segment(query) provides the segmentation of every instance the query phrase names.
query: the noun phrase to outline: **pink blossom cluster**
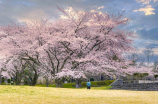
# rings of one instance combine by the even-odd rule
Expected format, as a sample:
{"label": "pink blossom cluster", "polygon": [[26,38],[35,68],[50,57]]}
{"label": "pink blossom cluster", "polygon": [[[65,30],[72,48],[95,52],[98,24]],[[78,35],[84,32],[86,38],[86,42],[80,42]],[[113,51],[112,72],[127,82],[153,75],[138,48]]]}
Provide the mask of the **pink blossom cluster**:
{"label": "pink blossom cluster", "polygon": [[62,71],[56,74],[55,79],[67,78],[67,77],[75,79],[79,79],[82,78],[87,79],[87,78],[83,72],[84,71],[72,71],[68,69],[63,69]]}

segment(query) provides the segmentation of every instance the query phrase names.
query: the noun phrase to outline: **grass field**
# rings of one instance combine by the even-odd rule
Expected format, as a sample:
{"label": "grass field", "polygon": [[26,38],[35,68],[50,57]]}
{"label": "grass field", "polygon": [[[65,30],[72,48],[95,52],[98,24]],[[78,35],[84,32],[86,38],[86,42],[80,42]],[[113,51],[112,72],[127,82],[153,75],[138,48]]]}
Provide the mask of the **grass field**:
{"label": "grass field", "polygon": [[36,87],[26,86],[14,86],[4,85],[0,85],[0,104],[158,104],[158,97],[157,99],[158,92],[156,91],[135,91],[115,90],[102,90],[104,89],[103,87],[99,88],[95,88],[95,87],[90,90],[85,89],[87,88],[75,89],[62,88],[44,87],[40,87],[34,86]]}

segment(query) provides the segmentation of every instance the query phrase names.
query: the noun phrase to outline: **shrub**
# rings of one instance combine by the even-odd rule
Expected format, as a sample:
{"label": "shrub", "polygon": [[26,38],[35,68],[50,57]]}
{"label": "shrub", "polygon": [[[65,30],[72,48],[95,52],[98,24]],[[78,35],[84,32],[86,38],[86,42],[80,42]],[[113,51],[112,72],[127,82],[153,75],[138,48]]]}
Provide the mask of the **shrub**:
{"label": "shrub", "polygon": [[92,78],[90,78],[90,81],[94,81],[94,79]]}
{"label": "shrub", "polygon": [[158,76],[158,75],[154,75],[155,80]]}
{"label": "shrub", "polygon": [[10,83],[11,81],[11,79],[7,79],[7,82]]}
{"label": "shrub", "polygon": [[86,87],[87,86],[85,82],[84,84],[83,82],[82,87]]}
{"label": "shrub", "polygon": [[[75,88],[77,86],[74,84],[72,84],[72,88]],[[71,88],[71,87],[70,86],[70,88]]]}
{"label": "shrub", "polygon": [[[108,86],[115,81],[113,80],[107,80],[105,81],[95,81],[91,82],[92,87],[93,87],[106,86],[104,85]],[[76,83],[63,83],[63,88],[76,88]],[[34,86],[42,87],[46,87],[46,85],[44,84],[38,84]],[[83,82],[81,83],[82,87],[86,87],[87,86],[86,83],[88,82]],[[49,87],[56,87],[56,85],[49,84]],[[97,84],[98,82],[99,84],[100,85]]]}
{"label": "shrub", "polygon": [[3,84],[5,79],[3,78],[2,78],[2,82]]}
{"label": "shrub", "polygon": [[105,85],[105,82],[97,82],[97,85]]}
{"label": "shrub", "polygon": [[114,82],[114,80],[107,80],[109,81],[105,81],[105,85],[109,86],[110,84]]}
{"label": "shrub", "polygon": [[[113,80],[108,80],[104,81],[92,81],[91,84],[93,86],[106,86],[104,85],[108,86],[115,81]],[[88,82],[83,82],[81,83],[82,87],[86,87],[87,86],[86,83]],[[72,87],[75,87],[75,83],[66,83],[63,85],[70,84],[71,84]],[[71,88],[70,86],[69,88]],[[64,88],[65,88],[65,87],[64,86]],[[67,86],[67,88],[68,88],[68,87]]]}
{"label": "shrub", "polygon": [[8,84],[4,82],[2,83],[0,84],[2,85],[6,85]]}
{"label": "shrub", "polygon": [[63,83],[63,87],[66,88],[75,88],[76,84],[74,83]]}
{"label": "shrub", "polygon": [[104,85],[108,86],[115,81],[113,80],[107,80],[105,81],[95,81],[90,83],[93,85],[97,85],[106,86]]}
{"label": "shrub", "polygon": [[[46,87],[46,84],[37,84],[34,86],[42,87]],[[49,84],[48,88],[49,87],[56,87],[56,85]]]}
{"label": "shrub", "polygon": [[24,85],[28,85],[28,83],[25,79],[24,81]]}

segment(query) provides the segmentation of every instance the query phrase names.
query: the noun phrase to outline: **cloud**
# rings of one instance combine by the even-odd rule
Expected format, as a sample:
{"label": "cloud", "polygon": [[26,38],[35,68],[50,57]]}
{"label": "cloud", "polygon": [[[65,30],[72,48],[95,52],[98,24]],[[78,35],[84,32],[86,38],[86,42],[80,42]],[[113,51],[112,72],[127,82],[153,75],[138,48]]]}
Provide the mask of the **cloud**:
{"label": "cloud", "polygon": [[[144,4],[149,4],[151,0],[135,0],[138,2],[142,2]],[[157,0],[153,0],[155,1]]]}
{"label": "cloud", "polygon": [[[32,21],[40,20],[43,19],[47,19],[47,14],[42,10],[35,10],[37,11],[32,11],[26,14],[21,17],[17,18],[18,23],[19,22],[23,22],[32,23]],[[39,13],[41,17],[40,19],[39,17]]]}
{"label": "cloud", "polygon": [[152,49],[154,53],[154,55],[158,55],[158,48],[154,48]]}
{"label": "cloud", "polygon": [[137,30],[137,35],[138,33],[141,39],[150,40],[154,40],[152,41],[157,40],[158,40],[158,26],[156,27],[148,28],[140,30]]}
{"label": "cloud", "polygon": [[158,0],[154,0],[154,2],[158,1]]}
{"label": "cloud", "polygon": [[[77,11],[76,13],[76,9],[75,9],[72,7],[66,7],[68,8],[63,10],[65,10],[67,14],[71,15],[72,17],[77,19],[79,17],[77,16],[75,15],[77,14],[85,14],[85,11],[81,10],[77,10]],[[67,19],[69,18],[65,15],[60,15],[60,18],[63,19]]]}
{"label": "cloud", "polygon": [[[69,13],[73,13],[73,10],[72,12],[73,8],[71,7],[66,7],[68,8],[64,10]],[[68,17],[64,15],[60,15],[60,18],[63,19],[68,19]]]}
{"label": "cloud", "polygon": [[151,5],[147,5],[145,8],[141,8],[138,10],[134,10],[134,12],[142,11],[145,12],[145,15],[149,15],[156,14],[152,11],[156,9],[152,8],[152,6]]}
{"label": "cloud", "polygon": [[[24,2],[25,1],[17,0],[3,0],[0,4],[0,25],[6,25],[10,24],[10,20],[11,21],[18,23],[17,22],[25,20],[26,21],[30,21],[31,19],[35,20],[33,19],[39,20],[37,19],[49,18],[51,17],[55,19],[60,18],[61,13],[57,8],[57,6],[64,8],[64,9],[68,7],[72,6],[77,10],[83,9],[85,10],[90,7],[94,5],[93,4],[87,5],[87,3],[83,3],[86,1],[84,0],[50,0],[46,0],[44,3],[43,0],[28,0]],[[32,18],[31,16],[32,14]]]}
{"label": "cloud", "polygon": [[100,9],[104,8],[104,6],[99,6],[98,9]]}
{"label": "cloud", "polygon": [[78,2],[82,2],[87,0],[75,0]]}

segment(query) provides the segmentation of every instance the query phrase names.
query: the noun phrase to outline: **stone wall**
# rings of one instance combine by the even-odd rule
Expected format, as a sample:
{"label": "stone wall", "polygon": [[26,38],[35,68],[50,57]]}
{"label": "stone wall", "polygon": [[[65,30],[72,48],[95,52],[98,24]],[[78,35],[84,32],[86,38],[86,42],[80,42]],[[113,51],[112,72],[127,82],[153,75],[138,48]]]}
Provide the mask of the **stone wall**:
{"label": "stone wall", "polygon": [[111,86],[122,85],[123,83],[123,79],[119,79],[115,80],[112,84],[109,85]]}
{"label": "stone wall", "polygon": [[111,90],[112,89],[125,90],[133,90],[146,91],[158,91],[158,83],[139,83],[137,84],[128,84],[118,85],[112,86]]}
{"label": "stone wall", "polygon": [[138,80],[138,83],[158,83],[158,80],[150,81],[152,80]]}

